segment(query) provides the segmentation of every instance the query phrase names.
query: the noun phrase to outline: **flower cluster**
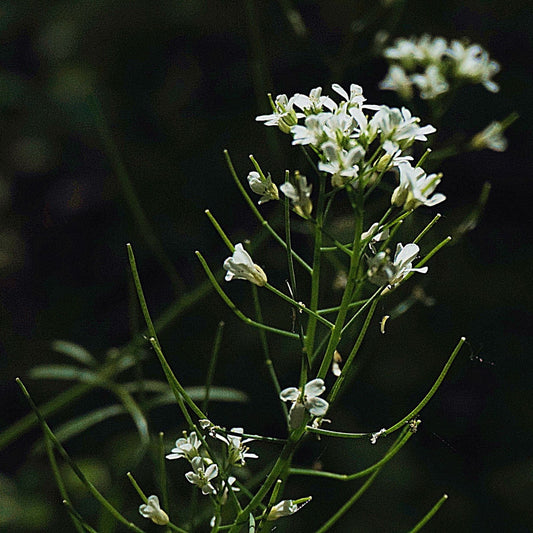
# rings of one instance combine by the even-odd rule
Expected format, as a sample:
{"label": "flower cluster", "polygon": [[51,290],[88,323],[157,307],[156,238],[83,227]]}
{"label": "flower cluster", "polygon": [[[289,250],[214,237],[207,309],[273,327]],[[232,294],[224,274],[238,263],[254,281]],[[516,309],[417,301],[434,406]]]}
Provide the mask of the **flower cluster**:
{"label": "flower cluster", "polygon": [[[410,160],[411,156],[402,154],[417,141],[427,141],[427,135],[436,131],[432,125],[420,126],[420,118],[412,116],[408,109],[390,108],[384,105],[367,105],[361,86],[351,84],[349,93],[336,83],[331,88],[342,98],[338,104],[329,96],[323,95],[320,87],[313,89],[309,95],[296,94],[289,98],[285,95],[278,96],[273,104],[273,113],[255,118],[269,126],[277,126],[284,132],[293,135],[292,145],[310,146],[319,156],[318,169],[331,176],[332,187],[340,188],[349,184],[353,187],[366,187],[376,175],[381,176],[384,172]],[[282,192],[290,198],[296,211],[303,216],[309,216],[312,204],[308,201],[311,190],[302,176],[299,183],[281,185]]]}
{"label": "flower cluster", "polygon": [[413,86],[417,88],[422,99],[433,99],[448,91],[451,85],[458,83],[481,83],[488,91],[497,92],[500,88],[491,78],[501,70],[499,64],[495,61],[490,59],[488,52],[479,45],[471,44],[456,40],[449,42],[441,37],[434,38],[426,33],[419,38],[413,37],[409,39],[400,38],[395,41],[394,46],[385,49],[384,56],[390,63],[389,70],[385,78],[380,84],[381,89],[397,91],[403,99],[411,99],[413,95]]}
{"label": "flower cluster", "polygon": [[[239,491],[239,487],[232,487],[237,478],[230,476],[216,483],[212,482],[219,476],[219,466],[211,458],[209,454],[202,445],[202,440],[194,430],[188,436],[184,431],[184,436],[175,442],[175,446],[166,457],[170,460],[177,459],[186,459],[193,469],[185,474],[186,479],[200,489],[204,495],[218,495],[219,504],[225,504],[229,490]],[[209,428],[209,435],[225,443],[226,447],[225,461],[221,469],[226,470],[234,466],[244,466],[248,458],[259,458],[256,454],[250,452],[247,443],[254,439],[249,438],[243,440],[242,436],[244,432],[243,428],[237,427],[223,434],[219,430],[223,429],[212,424],[207,420],[201,420],[201,427],[205,429]]]}

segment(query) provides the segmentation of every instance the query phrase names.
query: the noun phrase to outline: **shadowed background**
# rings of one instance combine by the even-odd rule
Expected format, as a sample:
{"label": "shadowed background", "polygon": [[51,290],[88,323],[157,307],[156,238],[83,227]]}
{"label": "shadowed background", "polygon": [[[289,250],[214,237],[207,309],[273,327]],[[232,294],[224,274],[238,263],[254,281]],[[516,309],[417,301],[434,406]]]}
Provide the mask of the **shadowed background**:
{"label": "shadowed background", "polygon": [[[463,130],[469,136],[516,110],[522,116],[506,133],[510,144],[506,153],[474,152],[449,159],[439,169],[445,173],[440,189],[449,199],[438,209],[444,216],[432,236],[434,243],[453,233],[469,214],[486,180],[492,184],[491,196],[478,226],[433,258],[428,275],[413,280],[381,305],[362,351],[357,376],[332,414],[332,428],[349,431],[376,430],[401,418],[424,396],[460,335],[469,342],[437,395],[423,412],[421,429],[333,531],[408,531],[445,491],[451,497],[426,531],[533,531],[530,384],[531,291],[528,275],[533,255],[529,214],[532,188],[530,131],[532,16],[526,2],[480,1],[463,2],[409,1],[378,9],[385,16],[374,20],[374,9],[359,1],[296,2],[304,26],[287,16],[287,2],[55,1],[20,0],[0,3],[0,292],[1,430],[29,412],[13,378],[21,376],[39,404],[68,387],[68,382],[25,379],[34,365],[67,361],[49,347],[56,338],[75,342],[103,361],[109,349],[126,345],[141,326],[132,295],[125,243],[132,242],[152,315],[157,316],[177,298],[206,279],[193,253],[199,248],[214,268],[229,254],[203,213],[209,207],[235,242],[252,239],[259,228],[232,182],[221,152],[227,147],[242,180],[251,169],[250,152],[279,184],[285,169],[304,165],[284,134],[254,122],[255,115],[270,112],[266,93],[308,93],[314,86],[359,83],[370,103],[400,104],[394,94],[376,89],[386,72],[386,63],[372,53],[375,32],[385,28],[391,38],[429,33],[450,39],[465,37],[484,46],[501,65],[498,95],[473,85],[463,88],[438,129],[444,140]],[[247,431],[284,436],[281,412],[265,371],[257,332],[246,327],[211,292],[164,331],[161,340],[170,363],[186,386],[204,382],[218,321],[227,322],[214,383],[244,390],[251,400],[245,404],[213,404],[209,415],[223,426],[244,426]],[[42,453],[33,448],[41,433],[35,429],[1,452],[2,531],[62,531],[71,528]],[[69,451],[138,524],[151,530],[136,513],[138,498],[124,480],[125,472],[134,468],[148,493],[157,490],[149,459],[136,465],[137,434],[125,415],[99,425],[66,443]],[[279,530],[309,531],[319,526],[359,485],[294,478],[287,488],[287,497],[315,496],[300,514],[278,523]],[[373,463],[389,443],[319,441],[306,445],[297,463],[321,461],[326,470],[351,472]],[[274,337],[270,346],[283,388],[297,383],[297,347]],[[287,277],[283,252],[269,240],[254,255],[276,287],[283,288]],[[386,336],[379,333],[379,318],[406,299],[417,283],[436,303],[428,308],[419,303],[388,324]],[[170,445],[185,425],[174,407],[164,407],[150,413],[150,431],[164,431]],[[97,389],[50,420],[53,426],[114,400],[110,394]],[[190,496],[181,465],[169,465],[178,524]],[[158,246],[127,200],[132,187],[170,263],[161,265]],[[266,319],[290,328],[290,309],[265,294]],[[98,506],[72,484],[76,507],[96,525]],[[248,313],[253,313],[248,284],[235,282],[226,288]],[[162,374],[152,353],[145,349],[144,375],[160,380]],[[340,295],[324,280],[324,301],[334,306]],[[437,211],[421,211],[416,214],[422,227]],[[264,461],[276,451],[257,444]],[[295,220],[296,244],[306,239]],[[277,206],[266,204],[262,212],[274,215]],[[114,531],[103,518],[101,531]],[[249,466],[256,473],[264,463]]]}

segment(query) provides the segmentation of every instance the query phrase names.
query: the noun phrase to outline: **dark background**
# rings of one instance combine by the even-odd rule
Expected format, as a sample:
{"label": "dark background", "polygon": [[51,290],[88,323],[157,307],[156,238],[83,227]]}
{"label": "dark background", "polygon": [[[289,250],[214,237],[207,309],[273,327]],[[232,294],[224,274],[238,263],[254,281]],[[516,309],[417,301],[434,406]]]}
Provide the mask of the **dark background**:
{"label": "dark background", "polygon": [[[125,243],[133,243],[152,314],[156,317],[179,295],[205,279],[193,252],[201,249],[211,265],[219,266],[228,253],[203,213],[209,207],[235,242],[254,237],[257,227],[225,168],[222,150],[228,147],[242,180],[252,168],[247,155],[253,153],[279,184],[283,170],[301,164],[289,147],[288,138],[255,122],[255,115],[269,111],[266,93],[307,93],[315,86],[361,84],[370,103],[400,104],[393,94],[376,89],[386,70],[385,62],[369,53],[376,30],[386,28],[393,37],[429,33],[481,43],[502,66],[497,95],[475,85],[463,88],[439,128],[439,139],[472,134],[515,110],[522,116],[508,131],[509,147],[505,153],[475,152],[452,158],[439,167],[445,174],[440,188],[449,198],[439,209],[444,216],[432,236],[434,243],[456,230],[475,204],[484,181],[492,184],[491,196],[478,226],[432,260],[429,273],[383,302],[361,355],[363,363],[352,385],[332,414],[332,428],[350,431],[376,430],[403,417],[427,391],[460,336],[469,341],[436,397],[423,412],[420,431],[334,531],[408,531],[445,491],[451,497],[426,531],[533,531],[533,484],[530,333],[531,329],[531,151],[530,132],[532,3],[515,1],[408,1],[382,11],[384,16],[362,29],[359,23],[375,9],[361,1],[297,2],[307,33],[298,35],[284,13],[285,2],[63,1],[20,0],[0,3],[0,292],[0,373],[1,429],[28,413],[28,407],[13,380],[38,364],[67,362],[49,349],[52,339],[66,339],[87,348],[102,361],[108,349],[125,345],[137,329]],[[251,397],[248,405],[214,406],[211,415],[219,424],[282,436],[284,431],[263,364],[256,332],[242,325],[213,293],[164,331],[161,342],[175,371],[186,385],[200,385],[204,380],[217,323],[226,320],[226,329],[215,382],[244,390]],[[70,529],[43,455],[31,450],[40,433],[35,429],[2,452],[0,482],[4,503],[14,518],[0,522],[3,531],[60,531]],[[124,472],[135,467],[149,494],[156,486],[149,464],[136,465],[130,456],[137,443],[130,419],[123,417],[100,425],[67,443],[67,448],[117,500],[126,500],[125,513],[136,519],[137,497],[124,481]],[[96,97],[140,201],[180,278],[171,283],[135,220],[97,127]],[[315,496],[301,514],[279,522],[279,530],[308,531],[318,527],[358,487],[296,478],[288,487],[288,497]],[[370,465],[388,445],[323,441],[308,445],[299,459],[302,465],[320,459],[328,470],[349,472]],[[418,305],[388,325],[385,337],[378,333],[379,319],[405,298],[417,282],[437,301],[433,307]],[[271,347],[283,387],[297,383],[295,347],[274,338]],[[254,256],[281,289],[286,275],[282,253],[269,241]],[[184,423],[172,407],[152,412],[151,431],[165,431],[169,442],[178,437]],[[51,420],[54,425],[112,400],[109,394],[96,391]],[[67,387],[64,382],[24,380],[40,404]],[[289,310],[266,295],[267,320],[290,321]],[[237,282],[227,291],[251,313],[248,287]],[[96,504],[76,493],[80,510],[95,524]],[[177,522],[190,489],[175,481]],[[145,375],[160,378],[162,373],[148,350]],[[419,211],[419,225],[429,222],[435,210]],[[181,479],[182,469],[173,462],[170,476]],[[332,291],[323,298],[334,306],[339,296]],[[274,452],[257,444],[264,459]]]}

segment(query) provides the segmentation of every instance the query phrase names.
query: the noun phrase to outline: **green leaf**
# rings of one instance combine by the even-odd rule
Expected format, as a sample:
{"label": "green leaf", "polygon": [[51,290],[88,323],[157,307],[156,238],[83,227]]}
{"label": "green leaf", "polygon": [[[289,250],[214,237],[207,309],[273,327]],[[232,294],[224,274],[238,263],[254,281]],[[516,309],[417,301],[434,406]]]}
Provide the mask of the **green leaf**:
{"label": "green leaf", "polygon": [[84,365],[94,367],[98,365],[98,361],[84,348],[68,341],[60,340],[56,340],[51,343],[52,350],[72,358]]}
{"label": "green leaf", "polygon": [[51,379],[79,381],[93,384],[98,381],[98,376],[93,372],[69,365],[40,365],[30,370],[29,374],[32,379]]}

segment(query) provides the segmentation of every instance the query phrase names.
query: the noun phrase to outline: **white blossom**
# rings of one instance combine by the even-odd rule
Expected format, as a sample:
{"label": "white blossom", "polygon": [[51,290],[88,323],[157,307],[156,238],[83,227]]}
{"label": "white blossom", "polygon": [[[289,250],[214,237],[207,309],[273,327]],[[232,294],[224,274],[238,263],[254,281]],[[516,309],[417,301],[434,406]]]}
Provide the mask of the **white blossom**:
{"label": "white blossom", "polygon": [[384,172],[389,169],[398,165],[413,160],[412,156],[406,156],[402,155],[402,151],[397,144],[389,140],[387,140],[383,143],[382,148],[386,153],[380,158],[376,164],[376,170],[379,172]]}
{"label": "white blossom", "polygon": [[363,95],[363,90],[361,86],[354,84],[350,85],[350,95],[338,84],[332,84],[332,88],[334,91],[345,99],[348,109],[354,106],[360,107],[366,99]]}
{"label": "white blossom", "polygon": [[364,241],[369,240],[368,244],[371,250],[373,250],[375,244],[388,238],[390,233],[388,228],[385,229],[377,223],[373,223],[367,231],[361,234],[361,240]]}
{"label": "white blossom", "polygon": [[299,118],[306,116],[302,113],[296,112],[293,108],[294,102],[293,98],[289,99],[284,93],[276,97],[273,107],[274,107],[272,114],[256,116],[256,121],[265,122],[265,125],[270,126],[278,126],[281,131],[285,133],[289,133],[292,126],[296,125]]}
{"label": "white blossom", "polygon": [[327,136],[324,130],[324,126],[327,120],[333,116],[331,113],[325,112],[315,115],[311,115],[307,116],[304,122],[305,125],[295,125],[291,127],[291,132],[293,136],[292,145],[306,145],[310,144],[314,146],[319,146],[323,141],[327,140]]}
{"label": "white blossom", "polygon": [[273,521],[283,517],[291,515],[295,513],[299,510],[310,501],[311,501],[312,497],[307,497],[300,500],[284,500],[273,506],[270,511],[267,517],[267,521]]}
{"label": "white blossom", "polygon": [[412,116],[410,111],[403,106],[401,110],[397,108],[390,108],[387,106],[381,106],[372,118],[370,122],[380,133],[382,142],[389,140],[398,144],[400,148],[404,149],[412,145],[416,140],[421,141],[427,141],[426,135],[437,131],[432,125],[419,126],[420,118]]}
{"label": "white blossom", "polygon": [[412,264],[419,252],[419,248],[417,244],[411,243],[404,246],[398,242],[395,255],[392,261],[386,251],[379,252],[369,260],[369,264],[368,275],[371,282],[378,285],[387,285],[394,286],[398,284],[411,272],[427,273],[428,267],[415,268]]}
{"label": "white blossom", "polygon": [[416,67],[418,63],[424,61],[424,53],[418,46],[414,38],[409,39],[401,38],[396,39],[393,47],[390,47],[384,50],[383,54],[386,59],[398,61],[407,69],[411,69]]}
{"label": "white blossom", "polygon": [[337,104],[328,96],[322,96],[322,87],[318,87],[311,90],[309,96],[297,93],[293,98],[293,104],[295,105],[308,114],[319,114],[323,110],[323,106],[332,111],[337,108]]}
{"label": "white blossom", "polygon": [[324,416],[330,406],[327,401],[319,397],[325,390],[324,381],[320,378],[316,378],[305,385],[303,391],[295,387],[289,387],[280,392],[280,399],[283,401],[289,401],[293,403],[289,414],[289,420],[291,429],[295,429],[301,425],[305,416],[305,411],[316,417]]}
{"label": "white blossom", "polygon": [[447,51],[448,56],[454,61],[454,69],[456,77],[465,79],[473,83],[482,83],[485,88],[492,92],[499,92],[499,86],[490,79],[499,72],[500,68],[499,64],[495,61],[491,60],[487,51],[477,44],[465,45],[459,41],[453,41],[450,47]]}
{"label": "white blossom", "polygon": [[431,195],[441,180],[442,174],[436,174],[426,175],[425,171],[419,167],[412,167],[410,163],[406,162],[399,165],[400,177],[400,184],[394,191],[391,200],[391,204],[397,206],[403,206],[407,210],[416,208],[421,205],[432,206],[439,204],[447,198],[443,194],[439,193]]}
{"label": "white blossom", "polygon": [[161,509],[159,500],[156,495],[152,495],[147,498],[147,503],[139,506],[139,512],[143,517],[151,519],[155,524],[160,525],[165,525],[169,523],[169,518],[167,514]]}
{"label": "white blossom", "polygon": [[216,494],[216,490],[210,481],[218,476],[218,467],[215,463],[211,464],[206,468],[204,460],[200,457],[194,457],[191,462],[193,470],[185,474],[186,479],[192,484],[198,485],[204,495],[211,494]]}
{"label": "white blossom", "polygon": [[383,90],[392,90],[397,92],[403,98],[409,100],[412,98],[413,94],[412,86],[413,82],[407,74],[402,66],[398,65],[391,65],[386,76],[379,84],[379,88]]}
{"label": "white blossom", "polygon": [[279,200],[279,195],[277,187],[272,181],[270,175],[263,177],[256,171],[251,171],[247,177],[248,182],[251,189],[254,193],[261,195],[261,197],[258,203],[260,205],[271,200]]}
{"label": "white blossom", "polygon": [[[242,427],[235,427],[230,430],[231,433],[224,435],[217,433],[216,438],[226,443],[227,447],[228,462],[232,465],[244,466],[247,458],[255,459],[259,457],[255,454],[249,452],[249,448],[245,445],[255,439],[250,438],[244,439],[238,434],[242,435],[244,431]],[[236,433],[239,435],[234,435]]]}
{"label": "white blossom", "polygon": [[353,180],[357,177],[359,170],[357,163],[364,157],[364,149],[360,146],[356,146],[348,151],[340,148],[332,142],[327,142],[322,145],[322,149],[328,162],[321,161],[318,165],[319,170],[332,174],[331,182],[333,187],[341,187]]}
{"label": "white blossom", "polygon": [[310,198],[312,189],[312,185],[307,185],[307,178],[298,172],[295,172],[295,183],[286,182],[280,186],[280,190],[291,200],[295,212],[304,218],[309,217],[312,211],[312,202]]}
{"label": "white blossom", "polygon": [[441,62],[446,53],[448,45],[446,39],[439,37],[434,38],[427,34],[423,34],[418,40],[416,44],[421,56],[422,56],[424,61],[437,64]]}
{"label": "white blossom", "polygon": [[443,93],[448,92],[449,85],[439,69],[436,65],[429,65],[423,74],[414,74],[411,78],[413,83],[417,86],[420,91],[420,97],[423,99],[433,99]]}
{"label": "white blossom", "polygon": [[267,282],[267,277],[264,271],[258,265],[254,264],[252,258],[244,249],[242,243],[237,243],[232,256],[227,258],[224,262],[223,267],[227,272],[225,278],[226,281],[230,281],[233,279],[242,279],[247,280],[259,286],[264,286]]}
{"label": "white blossom", "polygon": [[190,461],[195,457],[200,455],[199,450],[202,444],[197,434],[194,431],[189,434],[191,435],[178,439],[175,443],[175,448],[172,449],[170,454],[166,455],[166,458],[170,460],[176,459],[185,458]]}
{"label": "white blossom", "polygon": [[234,492],[240,492],[240,488],[233,486],[237,479],[233,476],[229,476],[227,479],[227,482],[225,481],[222,482],[221,495],[220,493],[219,500],[220,504],[223,505],[227,502],[228,495],[230,490]]}
{"label": "white blossom", "polygon": [[505,151],[508,145],[507,140],[503,135],[503,128],[501,122],[493,121],[486,128],[474,136],[471,142],[472,149],[480,150],[486,148],[494,151],[501,152]]}

